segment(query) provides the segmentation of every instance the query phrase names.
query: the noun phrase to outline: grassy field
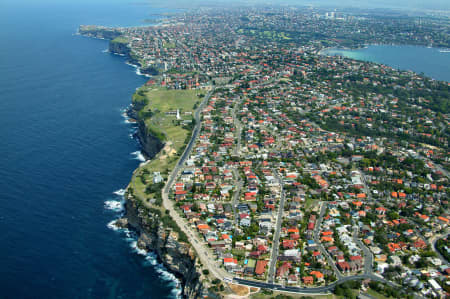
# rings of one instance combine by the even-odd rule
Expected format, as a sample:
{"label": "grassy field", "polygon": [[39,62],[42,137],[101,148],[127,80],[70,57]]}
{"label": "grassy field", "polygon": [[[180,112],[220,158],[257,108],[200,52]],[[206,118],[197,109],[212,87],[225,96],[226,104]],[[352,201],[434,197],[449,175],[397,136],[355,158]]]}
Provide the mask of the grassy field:
{"label": "grassy field", "polygon": [[124,37],[120,36],[116,38],[111,41],[113,43],[124,43],[124,44],[128,43],[128,39]]}
{"label": "grassy field", "polygon": [[[145,96],[148,100],[148,104],[140,111],[147,112],[152,112],[151,117],[146,117],[144,120],[149,131],[164,136],[165,147],[152,159],[137,169],[134,173],[130,185],[136,194],[147,204],[149,199],[155,198],[155,193],[144,192],[148,186],[153,184],[153,172],[160,172],[163,177],[166,178],[175,165],[186,143],[185,142],[190,135],[190,130],[183,128],[179,121],[192,119],[195,105],[201,101],[200,94],[204,94],[204,91],[196,90],[169,90],[161,88],[145,89]],[[165,113],[175,111],[179,108],[181,120],[177,120],[175,115],[169,115]],[[190,112],[193,114],[185,114],[185,112]]]}
{"label": "grassy field", "polygon": [[173,42],[167,42],[163,44],[163,47],[168,49],[172,49],[176,47],[176,44]]}
{"label": "grassy field", "polygon": [[147,106],[153,110],[157,109],[164,112],[180,109],[181,112],[189,111],[193,111],[193,107],[195,103],[200,101],[198,94],[205,92],[198,90],[169,90],[162,88],[156,88],[147,90],[146,95],[151,103]]}
{"label": "grassy field", "polygon": [[393,298],[391,297],[387,297],[371,289],[370,289],[365,293],[367,293],[373,297],[380,299],[384,299]]}

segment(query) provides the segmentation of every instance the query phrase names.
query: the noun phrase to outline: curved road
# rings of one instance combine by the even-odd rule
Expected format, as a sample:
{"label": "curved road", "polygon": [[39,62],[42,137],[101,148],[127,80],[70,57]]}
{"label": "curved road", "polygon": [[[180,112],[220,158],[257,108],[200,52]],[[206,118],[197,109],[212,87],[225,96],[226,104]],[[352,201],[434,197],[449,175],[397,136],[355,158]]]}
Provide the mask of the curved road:
{"label": "curved road", "polygon": [[363,280],[368,279],[379,282],[384,283],[397,288],[401,286],[386,280],[378,276],[370,274],[362,274],[358,275],[344,277],[336,281],[325,286],[308,288],[294,287],[284,286],[276,284],[254,281],[246,280],[238,278],[234,278],[233,281],[234,282],[241,285],[270,289],[279,291],[292,292],[302,294],[324,294],[328,293],[334,289],[337,285],[342,284],[348,281],[357,280]]}

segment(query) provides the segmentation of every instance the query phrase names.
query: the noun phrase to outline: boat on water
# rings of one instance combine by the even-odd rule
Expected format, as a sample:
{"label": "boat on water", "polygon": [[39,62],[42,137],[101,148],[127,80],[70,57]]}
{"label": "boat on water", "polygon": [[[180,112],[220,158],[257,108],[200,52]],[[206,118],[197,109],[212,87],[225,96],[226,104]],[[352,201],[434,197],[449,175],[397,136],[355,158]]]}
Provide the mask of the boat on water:
{"label": "boat on water", "polygon": [[450,49],[441,49],[443,50],[439,50],[439,52],[444,53],[450,53]]}

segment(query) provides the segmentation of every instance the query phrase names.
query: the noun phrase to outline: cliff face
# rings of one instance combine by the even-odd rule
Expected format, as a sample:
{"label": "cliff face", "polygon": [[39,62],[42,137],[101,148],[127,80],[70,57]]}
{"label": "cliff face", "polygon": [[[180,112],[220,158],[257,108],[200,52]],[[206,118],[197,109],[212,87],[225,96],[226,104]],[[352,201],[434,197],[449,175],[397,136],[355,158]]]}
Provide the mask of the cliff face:
{"label": "cliff face", "polygon": [[149,66],[144,68],[142,67],[140,70],[140,71],[142,74],[146,74],[154,76],[159,74],[158,68],[157,70],[155,67]]}
{"label": "cliff face", "polygon": [[203,286],[200,280],[200,273],[197,272],[196,265],[196,255],[188,244],[178,241],[175,235],[169,230],[165,228],[161,222],[158,214],[149,214],[148,210],[142,208],[132,196],[128,195],[126,202],[126,214],[124,218],[118,220],[117,224],[123,227],[127,227],[133,229],[139,234],[138,247],[156,252],[159,258],[166,268],[182,280],[183,288],[183,296],[186,298],[200,298],[203,293]]}
{"label": "cliff face", "polygon": [[159,74],[159,71],[156,67],[152,66],[143,67],[140,61],[138,56],[133,53],[128,45],[129,41],[124,37],[120,31],[116,29],[99,26],[85,25],[81,25],[78,30],[79,34],[90,37],[110,40],[109,43],[109,52],[116,54],[123,55],[127,56],[127,61],[132,64],[140,66],[140,73],[154,76]]}
{"label": "cliff face", "polygon": [[153,157],[162,149],[164,145],[160,140],[149,133],[148,133],[146,128],[144,122],[140,120],[138,120],[138,129],[137,134],[141,144],[143,154],[147,159]]}
{"label": "cliff face", "polygon": [[136,120],[138,125],[137,136],[139,141],[141,145],[141,150],[145,157],[149,159],[153,157],[162,149],[164,145],[161,140],[150,134],[147,129],[143,120],[140,119],[137,112],[143,108],[137,103],[133,103],[132,107],[127,111],[127,115],[131,118]]}
{"label": "cliff face", "polygon": [[114,40],[113,40],[109,42],[109,52],[116,54],[119,54],[129,56],[130,52],[130,48],[128,47],[127,43],[123,42],[118,42]]}

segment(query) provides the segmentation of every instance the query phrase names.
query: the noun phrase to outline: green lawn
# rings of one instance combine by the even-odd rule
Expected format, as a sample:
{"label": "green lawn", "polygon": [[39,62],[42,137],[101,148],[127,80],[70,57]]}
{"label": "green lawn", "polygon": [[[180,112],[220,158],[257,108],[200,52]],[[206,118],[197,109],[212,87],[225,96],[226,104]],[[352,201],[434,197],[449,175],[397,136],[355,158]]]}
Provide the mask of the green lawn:
{"label": "green lawn", "polygon": [[387,299],[389,298],[371,289],[370,289],[365,292],[372,296],[379,299]]}
{"label": "green lawn", "polygon": [[122,36],[120,36],[116,38],[111,41],[113,43],[122,43],[126,44],[128,43],[128,39]]}
{"label": "green lawn", "polygon": [[172,49],[176,47],[176,44],[173,42],[167,42],[163,44],[164,49],[165,48]]}
{"label": "green lawn", "polygon": [[196,102],[200,102],[199,94],[204,94],[204,91],[196,90],[169,90],[162,88],[156,88],[158,89],[153,89],[146,92],[146,95],[150,102],[147,108],[151,108],[153,112],[153,110],[157,109],[162,112],[174,111],[179,108],[181,112],[193,111],[193,107]]}
{"label": "green lawn", "polygon": [[315,199],[311,198],[312,197],[307,197],[305,200],[305,209],[308,210],[312,208],[313,204],[317,202],[319,200]]}
{"label": "green lawn", "polygon": [[196,90],[169,90],[161,88],[145,90],[145,96],[148,100],[148,104],[141,110],[146,111],[152,111],[152,116],[145,119],[146,126],[153,134],[164,136],[164,142],[166,147],[149,162],[137,169],[133,175],[131,185],[135,189],[135,193],[146,203],[146,199],[153,198],[155,194],[145,194],[145,189],[147,185],[143,183],[139,176],[145,168],[150,174],[147,184],[152,184],[153,172],[161,172],[162,177],[166,178],[175,165],[179,157],[175,152],[180,152],[185,145],[185,140],[190,135],[190,131],[183,128],[178,122],[175,115],[167,115],[166,112],[173,111],[180,109],[180,115],[182,119],[191,119],[194,115],[184,115],[184,112],[194,112],[194,105],[202,100],[197,96],[204,93],[204,91]]}

